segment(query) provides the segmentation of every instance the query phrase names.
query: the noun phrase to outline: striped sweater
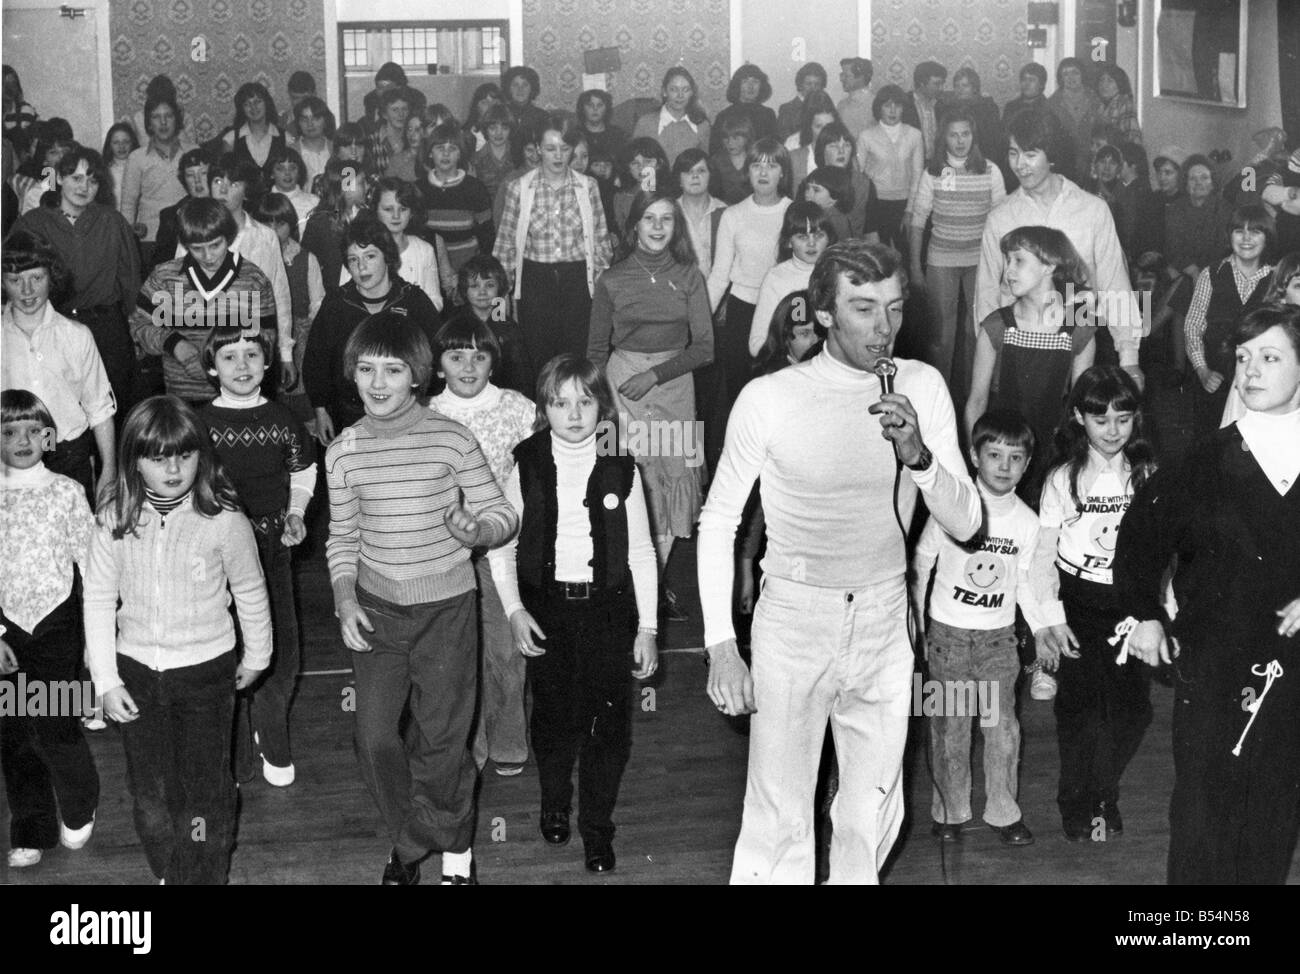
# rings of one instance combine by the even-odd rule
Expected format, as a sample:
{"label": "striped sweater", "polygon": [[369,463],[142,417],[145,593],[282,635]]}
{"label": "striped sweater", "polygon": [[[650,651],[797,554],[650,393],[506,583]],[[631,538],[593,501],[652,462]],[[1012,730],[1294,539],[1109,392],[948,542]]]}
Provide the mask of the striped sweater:
{"label": "striped sweater", "polygon": [[491,254],[495,236],[492,218],[492,199],[483,183],[473,176],[465,175],[457,182],[439,185],[433,181],[435,174],[431,172],[420,185],[426,208],[426,237],[436,233],[443,238],[452,269],[458,271],[464,263],[477,254]]}
{"label": "striped sweater", "polygon": [[357,587],[399,606],[442,601],[475,588],[475,574],[469,560],[471,551],[451,536],[444,523],[445,512],[463,498],[485,529],[481,544],[493,548],[510,540],[518,526],[518,516],[503,495],[474,436],[464,426],[428,410],[413,399],[395,415],[381,418],[368,416],[348,428],[329,446],[326,454],[331,520],[326,550],[336,609],[356,600]]}
{"label": "striped sweater", "polygon": [[1005,186],[1001,172],[994,163],[986,161],[986,171],[982,174],[970,173],[949,156],[949,164],[937,178],[925,169],[918,181],[908,208],[911,213],[911,224],[918,234],[925,226],[928,218],[933,217],[932,229],[928,252],[928,265],[935,267],[975,267],[979,264],[981,241],[985,223],[990,210],[1006,196]]}
{"label": "striped sweater", "polygon": [[190,402],[210,402],[217,391],[196,357],[188,367],[175,357],[175,348],[183,339],[200,351],[214,327],[228,325],[260,329],[273,349],[277,344],[277,303],[270,280],[259,267],[231,251],[222,265],[210,279],[190,256],[164,262],[155,267],[141,288],[130,322],[131,335],[146,354],[163,355],[163,370],[166,392]]}

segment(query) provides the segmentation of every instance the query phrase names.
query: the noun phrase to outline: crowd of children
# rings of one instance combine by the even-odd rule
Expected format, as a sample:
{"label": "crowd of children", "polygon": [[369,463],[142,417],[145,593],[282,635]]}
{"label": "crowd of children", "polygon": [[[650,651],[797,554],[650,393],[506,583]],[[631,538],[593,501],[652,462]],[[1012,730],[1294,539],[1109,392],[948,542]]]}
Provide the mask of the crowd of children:
{"label": "crowd of children", "polygon": [[[1037,64],[1020,71],[1021,96],[999,115],[973,70],[920,65],[912,93],[888,84],[870,97],[871,61],[849,58],[837,107],[820,64],[800,70],[798,98],[773,113],[767,76],[752,64],[738,71],[712,127],[685,67],[664,74],[661,105],[618,127],[608,93],[584,91],[573,114],[542,111],[537,72],[519,67],[475,91],[463,125],[386,64],[359,120],[339,125],[306,72],[294,72],[283,117],[261,83],[237,89],[232,124],[200,148],[168,78],[153,79],[138,120],[110,128],[103,157],[25,101],[15,73],[5,71],[3,449],[0,677],[77,681],[86,666],[104,715],[121,726],[136,828],[154,876],[166,883],[225,883],[235,831],[237,782],[295,783],[290,714],[302,653],[292,557],[304,538],[321,456],[330,522],[326,551],[336,614],[356,674],[356,756],[393,846],[381,881],[412,885],[432,855],[445,885],[474,884],[475,777],[488,765],[509,778],[537,759],[543,840],[568,843],[578,760],[578,827],[590,871],[615,869],[613,810],[631,746],[631,685],[658,670],[658,620],[690,617],[663,582],[675,538],[690,536],[734,400],[749,379],[825,355],[806,289],[820,257],[839,240],[881,240],[909,257],[917,354],[939,370],[960,412],[984,519],[973,539],[952,539],[932,521],[919,533],[910,592],[930,675],[996,687],[998,717],[984,729],[985,821],[1012,847],[1036,841],[1018,806],[1020,678],[1056,709],[1061,829],[1071,842],[1121,834],[1120,782],[1151,718],[1149,667],[1172,662],[1178,688],[1170,881],[1284,881],[1300,798],[1274,782],[1273,759],[1293,775],[1300,758],[1290,680],[1244,720],[1215,692],[1278,677],[1290,667],[1300,618],[1294,485],[1300,463],[1300,242],[1300,154],[1272,129],[1257,135],[1258,191],[1219,190],[1214,164],[1173,146],[1160,151],[1152,188],[1125,73],[1063,60],[1051,99]],[[13,867],[33,866],[53,846],[84,847],[95,825],[99,780],[79,716],[0,718]],[[1199,466],[1164,462],[1145,430],[1136,343],[1124,345],[1107,288],[1128,292],[1130,278],[1153,297],[1148,333],[1175,336],[1171,378],[1190,360]],[[957,843],[971,818],[971,722],[946,714],[930,727],[933,835]],[[600,447],[637,422],[705,423],[705,467]],[[765,521],[755,488],[738,548],[737,614],[753,613]],[[1009,214],[1058,200],[1087,226],[1006,222]],[[1170,570],[1177,616],[1160,596]],[[1241,763],[1218,753],[1236,734]]]}

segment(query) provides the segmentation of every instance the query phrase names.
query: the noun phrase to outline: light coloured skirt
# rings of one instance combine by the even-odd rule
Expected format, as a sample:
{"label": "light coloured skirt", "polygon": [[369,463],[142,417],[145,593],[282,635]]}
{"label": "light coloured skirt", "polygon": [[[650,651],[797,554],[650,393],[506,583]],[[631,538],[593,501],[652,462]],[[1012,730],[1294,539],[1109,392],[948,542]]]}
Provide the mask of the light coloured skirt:
{"label": "light coloured skirt", "polygon": [[619,386],[635,375],[670,360],[679,354],[679,350],[651,353],[614,350],[607,363],[606,374],[614,390],[620,414],[620,441],[635,457],[646,488],[652,532],[656,536],[690,537],[702,508],[704,460],[702,431],[696,421],[693,375],[688,373],[655,386],[638,401],[632,401],[618,392]]}

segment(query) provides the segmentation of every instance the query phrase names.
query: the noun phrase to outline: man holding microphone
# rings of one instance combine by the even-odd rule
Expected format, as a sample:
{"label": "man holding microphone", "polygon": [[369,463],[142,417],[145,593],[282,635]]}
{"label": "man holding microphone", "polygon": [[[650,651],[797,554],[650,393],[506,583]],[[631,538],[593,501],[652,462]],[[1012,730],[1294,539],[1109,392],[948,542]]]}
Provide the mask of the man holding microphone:
{"label": "man holding microphone", "polygon": [[[724,714],[753,713],[745,805],[731,883],[811,883],[814,877],[813,794],[826,723],[830,718],[840,765],[840,788],[834,807],[830,883],[874,883],[902,825],[902,761],[908,722],[913,656],[909,637],[904,534],[919,491],[932,515],[954,538],[967,539],[980,525],[980,503],[959,451],[954,409],[939,372],[919,361],[896,360],[895,391],[883,392],[876,363],[889,359],[901,322],[907,278],[896,250],[852,240],[832,247],[818,261],[807,290],[817,322],[828,332],[823,352],[814,359],[748,383],[732,411],[721,460],[700,521],[698,571],[709,664],[708,695]],[[752,672],[739,657],[730,616],[735,530],[756,477],[767,523],[768,547],[762,566],[765,576],[752,628]]]}

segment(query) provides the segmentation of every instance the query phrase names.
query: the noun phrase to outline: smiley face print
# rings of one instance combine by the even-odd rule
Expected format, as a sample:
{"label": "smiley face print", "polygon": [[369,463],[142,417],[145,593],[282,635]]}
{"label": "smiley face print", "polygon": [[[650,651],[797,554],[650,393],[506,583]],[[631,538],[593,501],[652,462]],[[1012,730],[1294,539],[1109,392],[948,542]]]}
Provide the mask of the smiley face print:
{"label": "smiley face print", "polygon": [[1093,523],[1090,534],[1090,540],[1095,550],[1103,552],[1108,556],[1114,556],[1119,528],[1122,515],[1100,517]]}
{"label": "smiley face print", "polygon": [[1001,557],[986,551],[978,551],[967,558],[963,571],[965,578],[973,588],[984,590],[990,589],[1002,582],[1007,576],[1006,564]]}

